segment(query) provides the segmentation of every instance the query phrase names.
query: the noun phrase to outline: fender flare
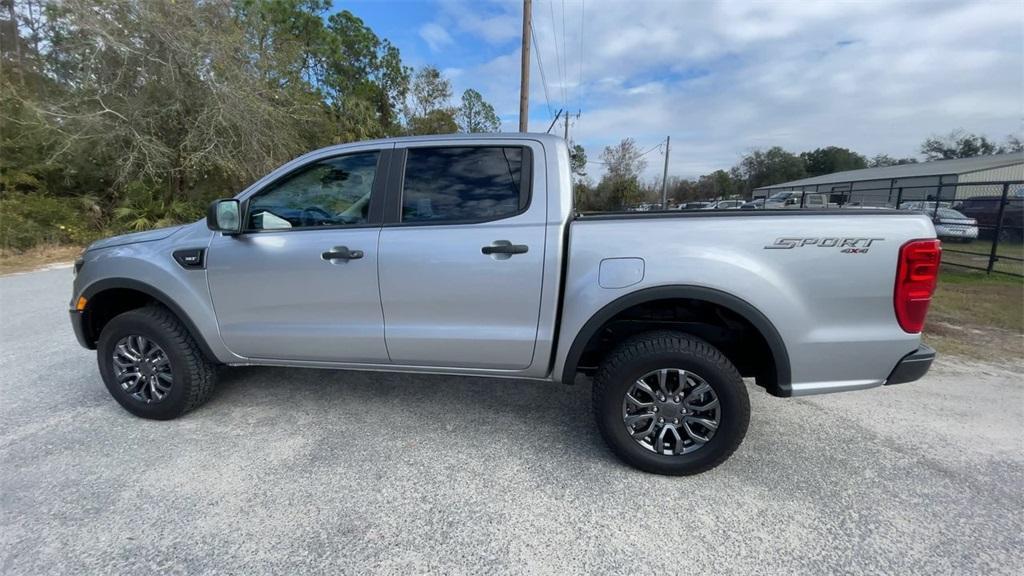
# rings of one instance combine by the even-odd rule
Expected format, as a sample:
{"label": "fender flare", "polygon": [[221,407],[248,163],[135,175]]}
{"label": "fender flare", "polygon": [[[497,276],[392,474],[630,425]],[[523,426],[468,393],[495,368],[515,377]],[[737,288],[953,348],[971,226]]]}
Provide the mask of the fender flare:
{"label": "fender flare", "polygon": [[170,310],[184,325],[190,335],[210,361],[218,362],[217,357],[195,324],[182,308],[165,293],[149,284],[129,278],[104,278],[91,284],[84,289],[81,295],[90,301],[96,295],[102,292],[113,289],[129,289],[143,293]]}
{"label": "fender flare", "polygon": [[561,376],[562,383],[571,384],[574,380],[579,362],[587,345],[606,323],[617,314],[631,307],[651,301],[670,299],[689,299],[706,301],[728,309],[750,322],[764,338],[772,355],[776,370],[776,381],[771,393],[778,396],[791,396],[791,369],[789,357],[784,341],[771,321],[755,307],[746,301],[723,291],[699,286],[673,285],[642,289],[622,296],[605,305],[586,322],[576,335],[567,353]]}

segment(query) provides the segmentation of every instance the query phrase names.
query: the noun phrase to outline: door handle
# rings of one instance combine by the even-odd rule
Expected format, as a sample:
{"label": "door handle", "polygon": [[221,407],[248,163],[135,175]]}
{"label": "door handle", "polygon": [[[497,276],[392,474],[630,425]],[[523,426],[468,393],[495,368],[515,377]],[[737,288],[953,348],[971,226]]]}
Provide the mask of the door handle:
{"label": "door handle", "polygon": [[514,244],[506,240],[497,240],[492,245],[482,247],[481,252],[485,255],[503,254],[505,255],[522,254],[528,252],[528,245]]}
{"label": "door handle", "polygon": [[350,260],[363,258],[364,254],[362,250],[351,250],[346,246],[337,246],[331,250],[323,252],[321,255],[322,259],[327,261],[334,260]]}

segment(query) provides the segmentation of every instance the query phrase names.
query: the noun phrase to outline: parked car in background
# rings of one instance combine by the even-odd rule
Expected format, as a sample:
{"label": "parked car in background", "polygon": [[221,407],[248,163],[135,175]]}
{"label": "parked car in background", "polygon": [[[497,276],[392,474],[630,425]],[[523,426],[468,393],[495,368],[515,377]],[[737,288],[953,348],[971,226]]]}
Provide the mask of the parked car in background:
{"label": "parked car in background", "polygon": [[681,203],[678,208],[680,210],[700,210],[709,208],[713,203],[709,202],[701,201],[694,202],[689,202]]}
{"label": "parked car in background", "polygon": [[827,195],[822,193],[809,193],[805,195],[803,191],[793,190],[775,192],[764,201],[763,208],[768,209],[828,208],[829,204],[827,199]]}
{"label": "parked car in background", "polygon": [[[936,203],[933,201],[908,201],[900,204],[899,209],[909,210],[926,211],[930,210],[934,211],[936,207]],[[959,210],[959,205],[954,205],[950,202],[939,202],[939,208],[950,208]]]}
{"label": "parked car in background", "polygon": [[745,200],[722,200],[708,204],[710,205],[703,209],[727,210],[738,209],[745,204]]}
{"label": "parked car in background", "polygon": [[935,208],[933,202],[930,207],[915,208],[903,206],[902,209],[906,209],[923,212],[927,216],[931,217],[935,228],[937,237],[945,241],[956,240],[964,243],[968,243],[978,238],[979,232],[977,220],[968,217],[952,208],[942,207]]}
{"label": "parked car in background", "polygon": [[764,198],[757,198],[744,204],[740,206],[740,209],[747,210],[762,209],[764,208],[765,200]]}
{"label": "parked car in background", "polygon": [[[987,195],[965,198],[958,206],[959,211],[966,217],[975,219],[977,225],[989,235],[995,235],[1002,195]],[[999,241],[1020,240],[1024,237],[1024,185],[1018,185],[1008,193],[1006,204],[1003,208],[1002,225],[999,232]]]}
{"label": "parked car in background", "polygon": [[646,202],[638,205],[633,208],[626,210],[633,212],[640,212],[661,211],[662,207],[661,203],[646,203]]}
{"label": "parked car in background", "polygon": [[798,207],[802,191],[788,190],[786,191],[779,191],[772,194],[765,199],[762,207],[766,209],[774,209],[794,207]]}

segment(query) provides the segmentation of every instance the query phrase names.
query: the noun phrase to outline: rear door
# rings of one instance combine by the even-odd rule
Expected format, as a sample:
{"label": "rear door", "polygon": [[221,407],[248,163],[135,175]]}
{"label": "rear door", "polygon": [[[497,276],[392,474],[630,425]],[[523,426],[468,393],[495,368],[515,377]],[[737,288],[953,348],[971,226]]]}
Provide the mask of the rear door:
{"label": "rear door", "polygon": [[546,204],[543,174],[537,176],[533,158],[544,159],[543,150],[537,142],[489,139],[474,143],[445,144],[409,143],[397,145],[392,179],[398,183],[389,192],[379,246],[379,275],[387,348],[394,364],[518,370],[531,366],[537,337],[544,259]]}

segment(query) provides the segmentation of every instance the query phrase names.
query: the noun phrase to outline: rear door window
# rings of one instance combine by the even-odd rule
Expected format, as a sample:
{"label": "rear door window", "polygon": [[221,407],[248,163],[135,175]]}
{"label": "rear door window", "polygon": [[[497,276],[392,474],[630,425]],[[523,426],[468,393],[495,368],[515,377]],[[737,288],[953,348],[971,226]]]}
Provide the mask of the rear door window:
{"label": "rear door window", "polygon": [[528,173],[530,157],[528,148],[512,146],[466,146],[462,147],[409,148],[407,152],[402,196],[401,219],[402,223],[442,223],[479,222],[510,217],[525,210],[529,202],[529,183],[524,174]]}

